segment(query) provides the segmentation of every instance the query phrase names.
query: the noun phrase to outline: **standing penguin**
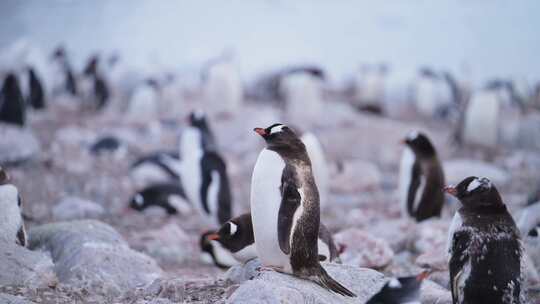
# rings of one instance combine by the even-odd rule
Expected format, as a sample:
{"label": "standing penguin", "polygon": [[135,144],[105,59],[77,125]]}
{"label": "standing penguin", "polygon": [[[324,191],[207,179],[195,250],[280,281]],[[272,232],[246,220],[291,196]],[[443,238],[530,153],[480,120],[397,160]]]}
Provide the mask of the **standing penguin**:
{"label": "standing penguin", "polygon": [[402,212],[418,221],[422,221],[431,217],[440,216],[444,201],[444,195],[441,190],[444,186],[444,175],[442,167],[437,156],[436,150],[426,135],[416,132],[411,132],[403,142],[406,146],[403,152],[400,167],[399,193],[402,204]]}
{"label": "standing penguin", "polygon": [[0,166],[0,207],[2,211],[0,214],[0,241],[12,242],[24,247],[27,245],[27,239],[22,216],[22,201],[17,188],[10,183],[9,175]]}
{"label": "standing penguin", "polygon": [[23,127],[25,123],[25,105],[22,93],[20,88],[18,80],[14,73],[9,73],[6,78],[5,78],[0,96],[0,121],[18,125]]}
{"label": "standing penguin", "polygon": [[[227,268],[231,266],[227,262],[233,260],[238,261],[234,264],[244,263],[258,256],[254,244],[254,235],[251,214],[247,213],[230,220],[223,225],[219,230],[214,232],[210,231],[202,235],[200,243],[202,252],[210,255],[215,265],[221,268]],[[339,253],[331,234],[327,228],[321,223],[319,227],[318,242],[319,261],[333,261],[340,262],[339,257]]]}
{"label": "standing penguin", "polygon": [[[180,167],[181,177],[187,196],[192,204],[206,217],[211,219],[213,223],[221,225],[231,218],[232,214],[232,196],[225,161],[215,150],[215,143],[211,134],[207,128],[201,128],[200,120],[196,120],[190,119],[190,126],[183,131],[180,143],[180,154],[181,160]],[[193,118],[199,116],[193,114]]]}
{"label": "standing penguin", "polygon": [[515,304],[524,303],[522,297],[522,246],[518,230],[513,219],[502,200],[495,186],[488,179],[471,176],[465,179],[455,187],[446,187],[445,191],[454,196],[461,202],[462,206],[455,214],[449,233],[448,242],[450,281],[453,300],[454,304],[468,303]]}
{"label": "standing penguin", "polygon": [[253,129],[265,140],[267,146],[259,155],[253,172],[251,190],[251,208],[256,248],[259,257],[263,265],[281,272],[289,273],[301,278],[310,280],[325,288],[345,296],[355,297],[353,293],[329,276],[319,262],[317,240],[320,222],[319,194],[314,179],[311,166],[311,162],[307,154],[305,146],[295,133],[288,127],[282,124],[274,124],[267,128],[257,128]]}
{"label": "standing penguin", "polygon": [[429,272],[425,271],[416,276],[393,278],[384,285],[381,290],[370,299],[366,304],[420,304],[420,289],[423,281],[427,276]]}
{"label": "standing penguin", "polygon": [[29,94],[27,97],[27,101],[34,109],[39,110],[46,108],[45,93],[42,83],[35,72],[34,68],[30,67],[28,68],[29,82]]}

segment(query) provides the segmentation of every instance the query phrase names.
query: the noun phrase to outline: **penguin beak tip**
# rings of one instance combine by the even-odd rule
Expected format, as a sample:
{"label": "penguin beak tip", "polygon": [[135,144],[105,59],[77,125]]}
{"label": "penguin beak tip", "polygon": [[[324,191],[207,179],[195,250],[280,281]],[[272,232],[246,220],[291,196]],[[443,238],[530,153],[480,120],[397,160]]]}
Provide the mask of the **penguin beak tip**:
{"label": "penguin beak tip", "polygon": [[261,128],[255,128],[253,129],[254,131],[255,132],[261,136],[263,136],[263,137],[267,135],[265,129]]}

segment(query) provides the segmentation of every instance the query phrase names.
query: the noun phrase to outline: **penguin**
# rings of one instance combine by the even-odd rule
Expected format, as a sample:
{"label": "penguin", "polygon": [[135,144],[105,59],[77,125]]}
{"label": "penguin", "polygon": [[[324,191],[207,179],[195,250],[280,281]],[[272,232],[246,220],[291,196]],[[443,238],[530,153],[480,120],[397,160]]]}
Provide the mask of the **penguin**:
{"label": "penguin", "polygon": [[162,207],[169,215],[182,214],[188,213],[191,209],[184,190],[179,183],[168,182],[166,183],[159,183],[153,184],[137,192],[131,199],[129,203],[130,208],[141,212],[150,207]]}
{"label": "penguin", "polygon": [[439,116],[444,118],[445,109],[452,105],[452,94],[450,86],[446,82],[438,73],[429,68],[425,67],[420,69],[418,77],[415,83],[415,90],[416,106],[419,113],[427,117],[435,117]]}
{"label": "penguin", "polygon": [[319,191],[320,207],[322,208],[328,203],[329,197],[329,182],[330,184],[329,170],[324,151],[322,145],[318,139],[312,132],[307,132],[301,135],[301,139],[305,146],[309,157],[312,163],[313,172],[316,184]]}
{"label": "penguin", "polygon": [[385,79],[387,75],[387,67],[382,63],[381,65],[368,66],[368,65],[362,67],[360,71],[355,78],[355,105],[359,110],[380,115],[384,113],[384,104],[383,106],[385,91]]}
{"label": "penguin", "polygon": [[465,144],[487,148],[495,148],[498,143],[500,109],[503,98],[499,89],[489,86],[473,94],[463,114],[463,125],[457,127],[461,129],[462,135],[460,136]]}
{"label": "penguin", "polygon": [[[221,268],[227,268],[231,266],[225,261],[232,261],[231,257],[238,262],[234,264],[244,263],[258,256],[255,249],[253,228],[251,214],[245,213],[226,222],[219,230],[206,232],[202,235],[200,243],[202,252],[210,255],[215,265]],[[340,262],[339,253],[331,234],[327,228],[321,223],[318,236],[319,261]]]}
{"label": "penguin", "polygon": [[109,135],[110,136],[105,136],[100,138],[93,143],[90,148],[90,152],[95,155],[98,155],[105,152],[113,152],[119,150],[123,145],[121,141],[117,138]]}
{"label": "penguin", "polygon": [[524,303],[522,296],[522,259],[523,251],[519,232],[498,191],[489,179],[472,176],[466,178],[457,185],[444,188],[445,192],[457,198],[462,205],[455,214],[449,231],[448,242],[450,281],[453,303],[472,303],[515,304]]}
{"label": "penguin", "polygon": [[300,124],[309,125],[317,123],[323,115],[324,104],[322,87],[323,83],[320,78],[314,76],[308,73],[295,73],[282,78],[280,81],[280,91],[285,97],[285,102],[284,107],[287,120],[302,123]]}
{"label": "penguin", "polygon": [[[191,120],[190,126],[183,131],[180,142],[180,154],[181,160],[179,168],[184,188],[189,199],[199,212],[203,216],[211,221],[215,224],[221,225],[231,218],[232,214],[232,195],[225,161],[218,152],[214,150],[215,144],[209,136],[212,132],[208,132],[197,123],[201,121],[200,119]],[[192,117],[198,117],[195,113]]]}
{"label": "penguin", "polygon": [[25,125],[26,116],[26,112],[25,105],[22,93],[20,87],[19,82],[15,74],[9,73],[5,79],[3,85],[0,98],[0,121],[21,126],[21,127]]}
{"label": "penguin", "polygon": [[313,176],[311,164],[305,146],[297,135],[288,127],[282,124],[277,123],[265,128],[257,128],[253,130],[265,140],[266,146],[259,155],[253,171],[251,189],[251,208],[256,249],[264,269],[272,269],[312,281],[324,288],[344,296],[355,297],[355,294],[330,277],[319,262],[317,240],[320,223],[319,195]]}
{"label": "penguin", "polygon": [[412,131],[403,141],[405,147],[400,164],[399,183],[399,192],[402,208],[402,215],[411,217],[419,222],[432,217],[439,217],[444,203],[444,195],[441,190],[445,185],[443,169],[437,156],[437,152],[427,136],[420,132]]}
{"label": "penguin", "polygon": [[9,174],[0,167],[0,207],[2,211],[0,214],[0,241],[3,241],[16,244],[21,246],[26,247],[27,243],[27,237],[22,216],[22,200],[17,188],[12,184],[10,182]]}
{"label": "penguin", "polygon": [[223,61],[211,65],[209,68],[205,85],[205,101],[209,111],[218,116],[235,114],[237,112],[243,101],[243,87],[241,79],[236,67],[230,62]]}
{"label": "penguin", "polygon": [[87,97],[93,103],[92,106],[95,110],[99,110],[103,109],[106,105],[108,101],[110,94],[109,88],[106,81],[99,68],[99,55],[94,55],[90,57],[87,65],[83,71],[83,82],[87,83],[88,88]]}
{"label": "penguin", "polygon": [[45,92],[41,81],[32,67],[28,67],[29,88],[30,86],[29,94],[27,98],[27,103],[32,106],[35,110],[41,110],[46,108]]}
{"label": "penguin", "polygon": [[366,304],[421,304],[420,294],[420,290],[423,280],[428,276],[429,272],[425,271],[416,276],[410,276],[390,279],[379,291],[366,302]]}
{"label": "penguin", "polygon": [[62,74],[62,78],[57,80],[59,87],[55,88],[55,91],[66,92],[73,96],[78,96],[78,90],[76,78],[74,73],[69,62],[66,50],[63,46],[58,46],[60,47],[56,48],[52,55],[52,60],[54,65],[56,65],[57,73]]}

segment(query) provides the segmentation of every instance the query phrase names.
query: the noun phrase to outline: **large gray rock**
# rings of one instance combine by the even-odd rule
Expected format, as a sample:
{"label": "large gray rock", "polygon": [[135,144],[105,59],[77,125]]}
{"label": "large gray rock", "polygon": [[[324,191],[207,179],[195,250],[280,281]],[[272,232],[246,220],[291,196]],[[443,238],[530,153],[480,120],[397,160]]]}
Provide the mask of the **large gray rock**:
{"label": "large gray rock", "polygon": [[230,282],[235,284],[239,284],[252,279],[257,276],[258,273],[257,268],[261,266],[260,259],[253,259],[243,264],[233,266],[227,270],[227,272],[223,275],[224,279]]}
{"label": "large gray rock", "polygon": [[75,197],[64,197],[52,210],[52,214],[54,219],[60,221],[64,220],[85,219],[98,218],[104,214],[104,208],[100,205],[94,202],[86,200],[81,198]]}
{"label": "large gray rock", "polygon": [[33,228],[29,233],[29,248],[39,248],[49,251],[55,264],[55,270],[60,282],[74,285],[90,289],[105,289],[109,292],[121,292],[125,290],[147,285],[162,275],[162,271],[154,260],[141,253],[131,250],[122,237],[110,226],[95,220],[78,221],[53,223]]}
{"label": "large gray rock", "polygon": [[355,266],[380,269],[390,264],[394,255],[393,251],[385,240],[373,236],[365,231],[355,228],[349,228],[334,235],[335,242],[342,245],[345,245],[345,251],[340,256],[340,258],[344,264]]}
{"label": "large gray rock", "polygon": [[57,279],[54,270],[54,266],[50,256],[44,253],[31,251],[15,244],[7,243],[0,243],[0,286],[26,286],[34,288],[52,286],[57,285]]}
{"label": "large gray rock", "polygon": [[452,299],[451,292],[447,290],[439,285],[429,280],[422,282],[421,291],[421,304],[452,304]]}
{"label": "large gray rock", "polygon": [[29,301],[19,296],[15,296],[7,294],[1,293],[0,294],[0,303],[5,304],[33,304],[34,302]]}
{"label": "large gray rock", "polygon": [[22,128],[4,123],[0,123],[0,138],[2,139],[0,142],[0,164],[16,164],[36,157],[40,151],[40,146],[38,140],[30,130],[26,128]]}
{"label": "large gray rock", "polygon": [[357,298],[350,298],[341,296],[325,289],[312,282],[272,271],[263,272],[254,279],[244,283],[232,294],[226,303],[266,303],[270,304],[279,303],[311,303],[315,304],[330,303],[364,303],[373,295],[378,292],[385,282],[384,276],[379,272],[369,269],[336,264],[323,264],[328,273],[336,280],[356,294]]}
{"label": "large gray rock", "polygon": [[333,191],[344,193],[356,193],[368,190],[378,189],[381,186],[382,178],[380,171],[376,165],[370,162],[357,159],[345,161],[343,164],[343,169],[339,172],[334,173],[330,181],[330,186]]}

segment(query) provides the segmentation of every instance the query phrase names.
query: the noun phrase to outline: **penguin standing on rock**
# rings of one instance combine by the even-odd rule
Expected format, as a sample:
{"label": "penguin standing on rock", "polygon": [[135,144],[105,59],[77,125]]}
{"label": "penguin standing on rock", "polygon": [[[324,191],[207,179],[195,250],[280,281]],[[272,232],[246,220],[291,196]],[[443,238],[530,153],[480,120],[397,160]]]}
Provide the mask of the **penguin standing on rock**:
{"label": "penguin standing on rock", "polygon": [[0,96],[0,121],[8,123],[15,124],[20,126],[24,126],[26,117],[25,109],[25,105],[22,93],[20,87],[19,82],[15,74],[9,73],[5,79],[3,85]]}
{"label": "penguin standing on rock", "polygon": [[9,175],[0,166],[0,207],[2,211],[0,214],[0,241],[12,242],[24,247],[27,245],[27,239],[22,216],[22,201],[17,188],[10,183]]}
{"label": "penguin standing on rock", "polygon": [[259,155],[253,172],[251,190],[251,207],[256,249],[264,269],[272,269],[312,281],[324,288],[345,296],[354,297],[355,294],[330,277],[319,262],[318,247],[318,236],[320,221],[319,195],[313,176],[311,164],[305,146],[296,134],[288,127],[282,124],[274,124],[267,128],[257,128],[253,129],[265,140],[267,146]]}
{"label": "penguin standing on rock", "polygon": [[522,257],[523,251],[518,229],[495,187],[488,179],[471,176],[465,179],[456,186],[445,187],[445,191],[454,196],[461,202],[462,206],[456,213],[449,231],[448,245],[450,278],[451,290],[454,304],[471,303],[516,304],[525,303],[522,293]]}
{"label": "penguin standing on rock", "polygon": [[[203,234],[200,243],[202,252],[210,255],[215,265],[221,268],[227,268],[235,264],[244,263],[258,256],[255,248],[255,244],[251,214],[247,213],[230,220],[223,225],[217,232],[210,231]],[[318,243],[319,261],[334,261],[339,262],[339,253],[331,234],[325,226],[321,223],[319,227]],[[233,260],[238,261],[231,265],[228,263]]]}
{"label": "penguin standing on rock", "polygon": [[366,304],[420,304],[420,290],[423,280],[428,276],[429,272],[425,271],[416,276],[393,278],[384,285],[382,289],[369,300]]}
{"label": "penguin standing on rock", "polygon": [[412,132],[402,141],[406,146],[403,152],[400,167],[400,176],[399,187],[400,197],[402,204],[402,212],[418,221],[440,216],[444,201],[444,194],[441,190],[444,186],[444,175],[442,167],[437,156],[436,150],[426,135],[416,132]]}

